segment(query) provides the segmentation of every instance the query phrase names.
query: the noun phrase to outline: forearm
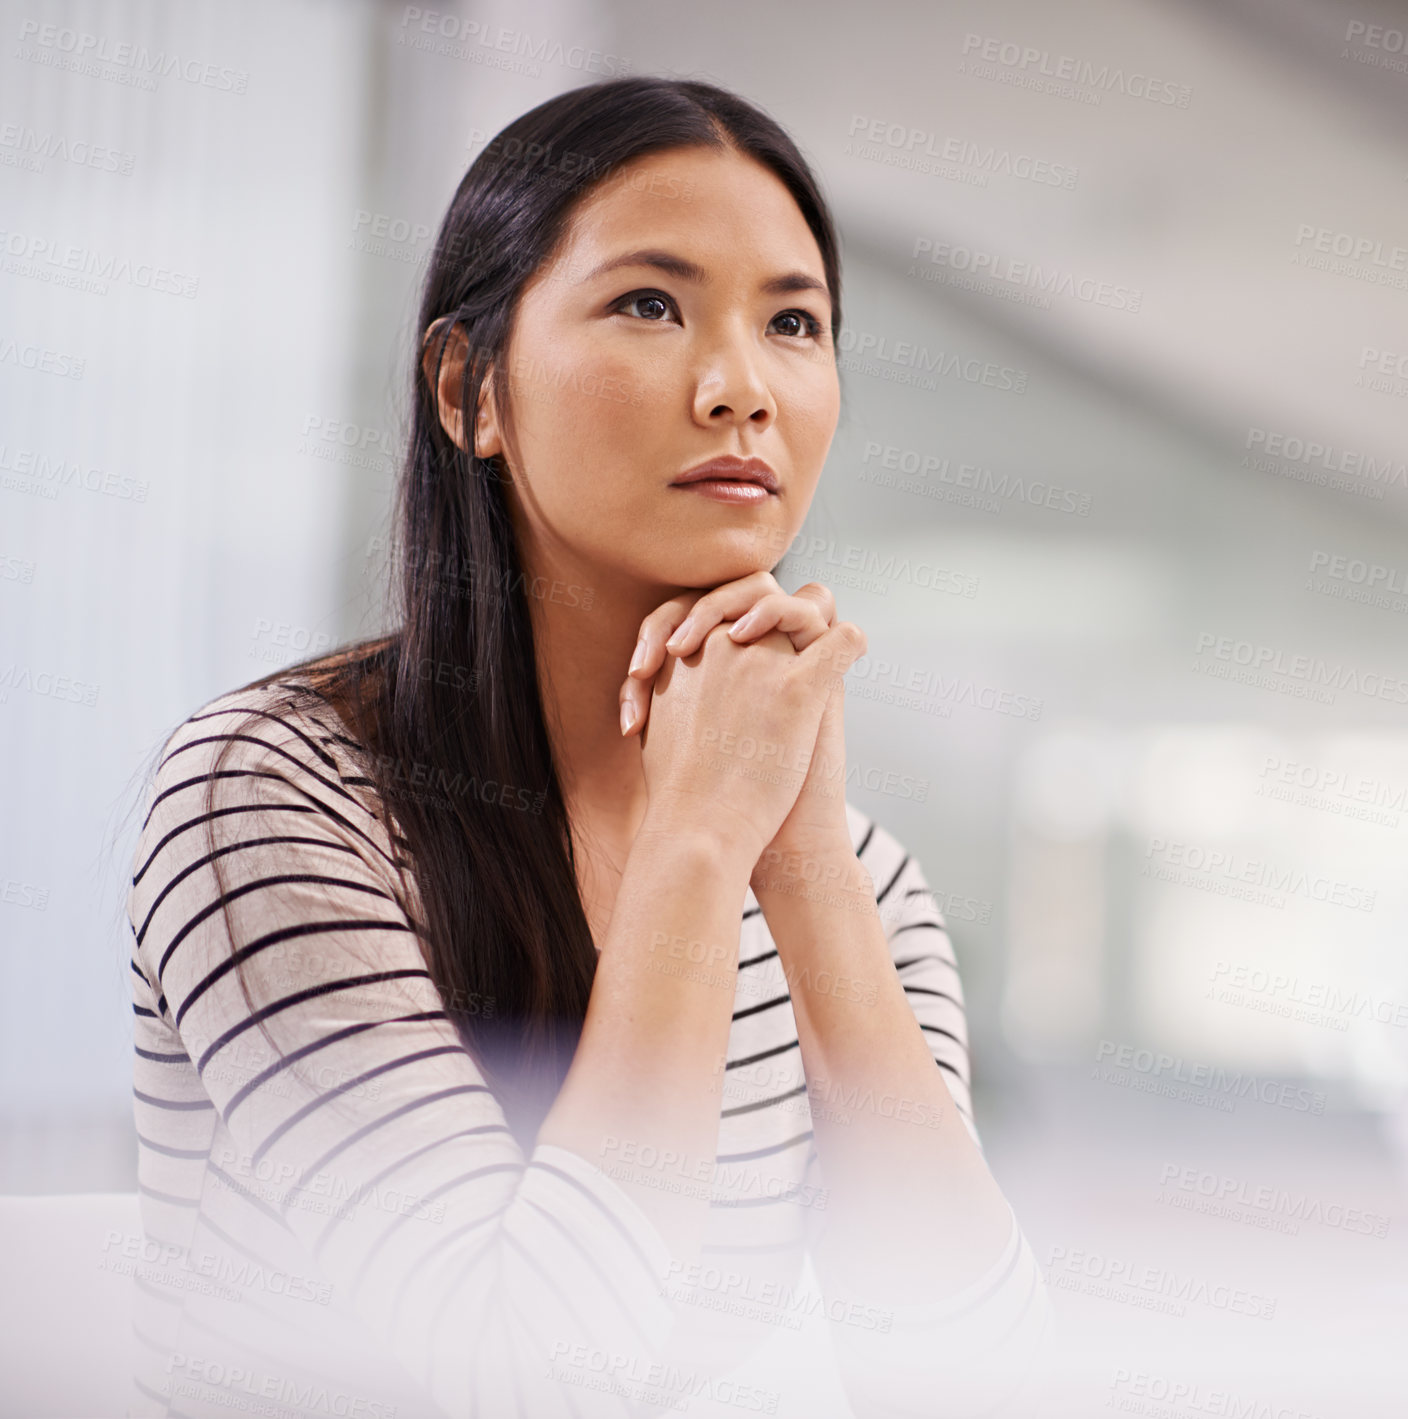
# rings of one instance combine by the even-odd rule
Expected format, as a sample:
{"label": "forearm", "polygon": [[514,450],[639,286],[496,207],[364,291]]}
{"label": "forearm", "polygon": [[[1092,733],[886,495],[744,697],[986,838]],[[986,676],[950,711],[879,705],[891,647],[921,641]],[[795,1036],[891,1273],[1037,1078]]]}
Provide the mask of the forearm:
{"label": "forearm", "polygon": [[856,1285],[880,1287],[898,1300],[960,1289],[985,1271],[1006,1242],[1012,1225],[1008,1206],[966,1128],[912,1011],[894,966],[869,876],[846,844],[807,854],[811,876],[834,884],[822,894],[796,891],[797,877],[776,870],[752,882],[788,980],[812,1107],[816,1144],[828,1190],[828,1246]]}
{"label": "forearm", "polygon": [[[751,865],[741,853],[709,834],[656,828],[648,824],[638,835],[623,873],[608,933],[603,942],[581,1038],[564,1084],[540,1131],[539,1141],[563,1146],[609,1171],[651,1218],[678,1256],[694,1251],[708,1215],[710,1171],[716,1152],[723,1075],[718,1065],[726,1054],[735,990],[742,909]],[[683,1169],[700,1180],[693,1190],[675,1192],[662,1185]]]}

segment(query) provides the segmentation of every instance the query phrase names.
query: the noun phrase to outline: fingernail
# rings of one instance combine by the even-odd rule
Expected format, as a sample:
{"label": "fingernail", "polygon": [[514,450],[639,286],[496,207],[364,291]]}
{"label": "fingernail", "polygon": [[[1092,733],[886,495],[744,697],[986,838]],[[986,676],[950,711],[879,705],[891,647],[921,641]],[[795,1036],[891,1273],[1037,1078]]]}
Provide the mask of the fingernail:
{"label": "fingernail", "polygon": [[637,719],[637,712],[634,705],[629,701],[623,703],[620,711],[621,731],[623,735],[629,734]]}
{"label": "fingernail", "polygon": [[687,617],[669,639],[665,645],[672,648],[683,642],[693,627],[693,617]]}
{"label": "fingernail", "polygon": [[629,668],[627,673],[632,673],[642,667],[645,662],[647,653],[647,643],[644,636],[637,642]]}
{"label": "fingernail", "polygon": [[730,637],[735,639],[747,634],[756,621],[756,612],[750,611],[731,626],[729,632]]}

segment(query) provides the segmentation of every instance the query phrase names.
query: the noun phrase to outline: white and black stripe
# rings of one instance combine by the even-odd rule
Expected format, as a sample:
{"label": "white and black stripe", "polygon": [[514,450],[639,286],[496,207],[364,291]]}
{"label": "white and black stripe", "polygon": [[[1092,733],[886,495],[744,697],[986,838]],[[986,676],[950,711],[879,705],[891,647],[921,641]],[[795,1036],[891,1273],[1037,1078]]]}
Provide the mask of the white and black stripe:
{"label": "white and black stripe", "polygon": [[[436,992],[400,895],[396,849],[332,712],[295,711],[278,685],[219,698],[183,724],[169,742],[150,789],[127,908],[133,929],[134,1091],[142,1214],[147,1239],[187,1258],[139,1276],[133,1414],[228,1414],[230,1397],[172,1363],[174,1357],[238,1356],[281,1377],[335,1375],[407,1413],[433,1402],[448,1416],[629,1414],[621,1395],[546,1378],[555,1352],[568,1340],[646,1356],[665,1341],[674,1313],[662,1294],[670,1257],[656,1230],[602,1166],[546,1145],[525,1158]],[[796,1201],[819,1177],[796,1026],[779,957],[750,891],[740,926],[740,964],[719,1130],[718,1162],[769,1182],[715,1197],[705,1253],[744,1261],[784,1281],[795,1278],[818,1215]],[[884,829],[848,805],[854,844],[871,877],[905,995],[975,1139],[962,991],[952,945],[918,865]],[[1019,1338],[1037,1292],[1036,1264],[1018,1232],[987,1292],[971,1297],[974,1315],[998,1315]],[[308,1393],[265,1377],[286,1410],[325,1413]],[[273,1275],[304,1278],[299,1296],[269,1281]]]}

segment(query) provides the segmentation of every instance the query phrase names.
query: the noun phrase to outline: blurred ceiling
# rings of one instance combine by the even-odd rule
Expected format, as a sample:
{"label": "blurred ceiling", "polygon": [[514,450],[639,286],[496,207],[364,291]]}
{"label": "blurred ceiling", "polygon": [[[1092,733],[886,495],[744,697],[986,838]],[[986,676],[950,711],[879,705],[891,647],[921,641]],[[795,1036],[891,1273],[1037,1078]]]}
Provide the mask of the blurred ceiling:
{"label": "blurred ceiling", "polygon": [[[901,277],[926,261],[943,277],[981,260],[998,295],[914,277],[914,299],[946,302],[1120,393],[1240,450],[1254,428],[1332,450],[1314,459],[1408,461],[1408,6],[1269,0],[1100,0],[1052,8],[1034,3],[854,6],[823,0],[802,12],[721,0],[705,25],[686,25],[688,71],[739,88],[775,112],[817,164],[839,210],[853,257],[859,249]],[[611,0],[616,49],[641,73],[683,68],[679,0]],[[1073,187],[1011,175],[1020,158],[1044,161],[1043,176],[1076,168]],[[1068,287],[1036,306],[1019,262]],[[1072,293],[1100,287],[1124,288],[1126,310]],[[1373,505],[1408,519],[1408,489]],[[1380,360],[1403,374],[1368,385]],[[940,172],[899,166],[918,157]]]}

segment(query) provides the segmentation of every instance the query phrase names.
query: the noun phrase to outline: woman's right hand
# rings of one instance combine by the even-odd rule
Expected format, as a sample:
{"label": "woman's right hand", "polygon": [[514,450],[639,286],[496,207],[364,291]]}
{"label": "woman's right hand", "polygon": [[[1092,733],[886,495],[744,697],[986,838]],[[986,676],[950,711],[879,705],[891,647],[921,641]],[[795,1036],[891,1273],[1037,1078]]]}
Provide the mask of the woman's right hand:
{"label": "woman's right hand", "polygon": [[830,690],[865,647],[864,634],[852,623],[842,621],[831,627],[800,652],[781,630],[740,645],[728,636],[729,622],[716,625],[693,654],[668,658],[655,680],[648,719],[642,737],[642,759],[649,800],[643,831],[705,830],[736,852],[750,872],[795,803],[807,772]]}

